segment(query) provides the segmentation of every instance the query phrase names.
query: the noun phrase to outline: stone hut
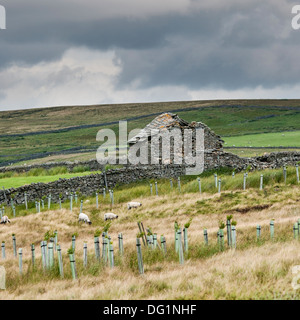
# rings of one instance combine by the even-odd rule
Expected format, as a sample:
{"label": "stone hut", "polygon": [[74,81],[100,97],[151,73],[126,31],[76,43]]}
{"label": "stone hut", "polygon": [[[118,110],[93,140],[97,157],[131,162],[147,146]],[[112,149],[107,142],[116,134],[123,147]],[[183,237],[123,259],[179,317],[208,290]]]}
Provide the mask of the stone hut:
{"label": "stone hut", "polygon": [[[190,143],[192,155],[195,156],[197,137],[196,132],[198,128],[203,129],[204,137],[204,153],[217,153],[222,152],[224,142],[221,137],[215,134],[208,126],[201,122],[196,122],[194,121],[190,123],[180,118],[177,114],[169,113],[164,113],[158,116],[135,136],[128,141],[130,147],[136,146],[136,149],[142,149],[143,145],[147,144],[148,151],[147,155],[148,163],[154,163],[150,160],[156,159],[156,164],[170,164],[175,163],[174,161],[175,157],[181,155],[184,160],[187,148],[185,147],[185,143]],[[170,158],[163,157],[163,153],[169,150]],[[158,141],[159,148],[153,148],[153,142],[156,138],[156,144]],[[175,140],[179,136],[181,140],[179,144],[175,144]],[[177,137],[173,132],[180,133]],[[162,138],[166,134],[166,139]]]}

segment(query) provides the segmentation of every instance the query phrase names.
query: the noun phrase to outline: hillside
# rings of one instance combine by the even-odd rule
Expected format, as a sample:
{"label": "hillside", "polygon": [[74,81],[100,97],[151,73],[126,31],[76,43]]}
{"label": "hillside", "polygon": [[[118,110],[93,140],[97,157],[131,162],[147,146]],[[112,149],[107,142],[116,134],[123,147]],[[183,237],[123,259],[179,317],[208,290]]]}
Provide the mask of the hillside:
{"label": "hillside", "polygon": [[[6,257],[2,262],[7,271],[7,290],[0,290],[0,299],[69,299],[190,299],[289,299],[293,297],[299,300],[299,290],[294,290],[291,285],[293,277],[292,268],[299,265],[299,240],[294,238],[293,227],[299,217],[299,186],[296,181],[295,169],[289,167],[287,185],[283,181],[282,170],[269,170],[264,172],[266,184],[263,190],[259,190],[259,182],[260,172],[249,173],[247,190],[241,190],[243,182],[243,173],[237,174],[235,178],[228,174],[217,173],[223,180],[223,190],[221,194],[216,191],[213,174],[202,178],[202,195],[198,190],[197,179],[182,179],[181,193],[179,193],[175,182],[172,190],[168,180],[158,180],[159,194],[151,196],[148,183],[144,181],[134,184],[115,188],[115,202],[113,210],[120,218],[113,220],[109,232],[114,250],[114,267],[109,267],[102,257],[100,263],[95,259],[94,238],[95,231],[104,229],[103,213],[111,210],[108,198],[99,197],[99,209],[96,208],[95,197],[84,198],[83,209],[91,217],[92,225],[78,224],[79,203],[73,203],[73,212],[70,211],[70,202],[66,201],[61,209],[54,203],[49,211],[46,206],[37,214],[33,202],[27,211],[23,206],[17,206],[16,218],[12,217],[11,209],[7,207],[6,212],[12,220],[11,224],[1,225],[0,241],[5,241]],[[159,248],[153,249],[142,246],[143,261],[145,273],[141,277],[139,273],[135,243],[138,232],[137,221],[142,221],[145,228],[150,227],[160,241],[160,235],[165,235],[167,251],[165,256]],[[57,230],[59,243],[62,251],[64,278],[60,277],[58,262],[58,251],[54,255],[54,269],[43,270],[40,245],[47,232]],[[188,251],[184,251],[184,263],[180,264],[174,248],[174,222],[177,221],[181,227],[191,218],[193,219],[188,230]],[[223,249],[217,241],[217,234],[220,221],[224,221],[231,214],[236,222],[236,249],[227,246],[226,228]],[[75,252],[78,281],[72,280],[70,261],[67,250],[71,247],[72,234],[76,234],[76,248]],[[13,256],[12,234],[15,234],[18,248],[23,248],[23,276],[19,274],[18,259]],[[142,202],[143,206],[128,212],[126,204],[130,199]],[[118,245],[118,235],[122,231],[124,242],[124,255],[121,257]],[[83,243],[87,243],[87,268],[83,264]],[[270,239],[270,222],[272,218],[275,223],[274,237]],[[31,244],[35,244],[35,268],[32,264]],[[205,228],[208,233],[208,244],[205,246],[203,232]],[[261,225],[261,238],[257,239],[257,224]]]}
{"label": "hillside", "polygon": [[[180,117],[188,121],[202,121],[224,138],[242,136],[248,134],[261,134],[273,132],[293,131],[300,130],[300,100],[220,100],[216,101],[192,101],[109,105],[57,107],[0,112],[0,164],[4,165],[10,162],[42,158],[57,153],[63,154],[70,153],[75,154],[79,152],[94,152],[99,145],[95,137],[100,128],[109,128],[118,132],[118,121],[128,119],[128,131],[137,128],[142,128],[147,124],[157,115],[163,112],[169,111],[177,113]],[[296,143],[290,141],[286,146],[297,147]]]}

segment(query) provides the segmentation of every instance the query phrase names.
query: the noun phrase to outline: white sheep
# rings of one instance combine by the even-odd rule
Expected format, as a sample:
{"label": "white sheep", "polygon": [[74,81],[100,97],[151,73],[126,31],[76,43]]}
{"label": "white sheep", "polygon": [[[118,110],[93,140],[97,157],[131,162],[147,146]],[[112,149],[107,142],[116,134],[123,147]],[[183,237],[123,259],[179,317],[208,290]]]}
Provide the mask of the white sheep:
{"label": "white sheep", "polygon": [[6,224],[7,222],[10,223],[10,221],[8,217],[7,216],[3,216],[1,219],[0,223],[2,224]]}
{"label": "white sheep", "polygon": [[105,213],[104,215],[104,219],[105,221],[109,219],[112,220],[113,219],[117,219],[118,217],[119,216],[113,213]]}
{"label": "white sheep", "polygon": [[127,203],[127,207],[129,211],[131,208],[136,208],[141,206],[143,205],[139,202],[131,202]]}
{"label": "white sheep", "polygon": [[83,213],[80,213],[79,216],[79,220],[78,222],[82,221],[86,223],[92,224],[92,223],[87,215]]}

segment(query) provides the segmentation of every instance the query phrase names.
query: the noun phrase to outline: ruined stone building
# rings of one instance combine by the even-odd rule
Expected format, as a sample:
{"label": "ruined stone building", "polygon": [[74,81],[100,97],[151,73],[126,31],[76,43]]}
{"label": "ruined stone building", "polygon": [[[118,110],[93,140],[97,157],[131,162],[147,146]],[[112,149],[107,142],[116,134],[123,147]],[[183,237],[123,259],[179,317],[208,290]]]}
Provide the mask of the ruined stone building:
{"label": "ruined stone building", "polygon": [[[135,136],[129,140],[129,148],[136,147],[135,150],[142,152],[143,145],[147,145],[147,161],[143,164],[180,164],[175,160],[182,158],[183,160],[182,164],[189,165],[185,161],[188,152],[195,157],[198,149],[204,152],[206,158],[213,155],[217,155],[223,151],[223,141],[220,136],[216,135],[210,128],[203,123],[194,121],[190,123],[180,118],[177,114],[169,113],[164,113],[158,116]],[[199,128],[203,138],[202,146],[200,146],[200,136],[196,133]],[[154,139],[156,148],[153,147]]]}

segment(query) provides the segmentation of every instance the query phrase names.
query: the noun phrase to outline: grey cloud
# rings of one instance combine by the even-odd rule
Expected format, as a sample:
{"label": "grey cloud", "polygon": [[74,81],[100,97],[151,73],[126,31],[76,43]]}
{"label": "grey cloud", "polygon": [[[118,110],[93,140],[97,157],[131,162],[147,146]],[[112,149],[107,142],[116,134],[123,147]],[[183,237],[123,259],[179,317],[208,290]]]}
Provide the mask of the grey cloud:
{"label": "grey cloud", "polygon": [[[292,30],[290,25],[291,15],[291,1],[244,1],[239,3],[235,1],[212,1],[207,8],[196,1],[192,1],[189,8],[194,10],[187,11],[179,5],[178,10],[171,12],[165,10],[161,13],[157,10],[141,18],[135,14],[131,16],[129,8],[124,15],[105,0],[102,5],[97,5],[95,1],[86,2],[86,7],[81,15],[76,9],[81,8],[80,2],[56,1],[45,3],[31,0],[22,3],[18,1],[5,3],[8,14],[8,28],[4,33],[0,33],[0,67],[4,68],[10,63],[14,62],[32,64],[42,61],[58,60],[69,47],[84,46],[100,50],[114,49],[117,57],[121,61],[122,71],[118,79],[118,89],[132,86],[138,82],[138,88],[145,88],[162,85],[184,85],[192,89],[211,87],[231,89],[246,87],[255,87],[261,85],[265,87],[297,83],[300,69],[296,52],[299,52],[300,46],[299,40],[300,34]],[[131,1],[132,9],[135,1]]]}

